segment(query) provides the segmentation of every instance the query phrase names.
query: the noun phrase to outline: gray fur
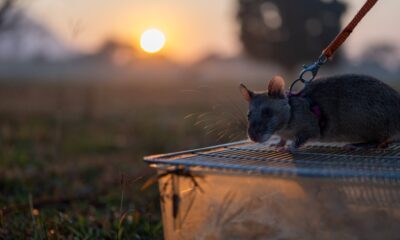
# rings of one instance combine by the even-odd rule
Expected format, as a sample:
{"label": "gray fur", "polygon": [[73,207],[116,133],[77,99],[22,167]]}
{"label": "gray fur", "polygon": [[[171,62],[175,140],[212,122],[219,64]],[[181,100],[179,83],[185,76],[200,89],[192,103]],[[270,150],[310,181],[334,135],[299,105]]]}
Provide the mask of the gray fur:
{"label": "gray fur", "polygon": [[323,117],[321,126],[316,116],[310,109],[310,103],[303,97],[270,96],[267,92],[261,93],[252,93],[252,97],[249,103],[249,118],[248,135],[254,142],[265,142],[273,134],[277,134],[286,139],[294,140],[292,147],[296,148],[310,139],[316,139],[324,141],[368,142],[379,143],[390,141],[400,133],[400,94],[384,83],[370,76],[358,75],[342,75],[314,80],[304,91],[305,96],[319,106]]}

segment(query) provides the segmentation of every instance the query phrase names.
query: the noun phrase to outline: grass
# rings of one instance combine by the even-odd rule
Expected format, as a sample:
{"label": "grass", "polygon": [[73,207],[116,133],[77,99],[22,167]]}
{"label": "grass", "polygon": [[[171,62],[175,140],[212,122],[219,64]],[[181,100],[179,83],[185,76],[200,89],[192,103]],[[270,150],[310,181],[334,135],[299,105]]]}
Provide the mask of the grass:
{"label": "grass", "polygon": [[237,84],[226,82],[214,83],[211,88],[200,88],[195,84],[184,81],[142,83],[121,81],[80,83],[76,81],[59,83],[52,81],[39,83],[3,81],[1,85],[0,108],[0,239],[162,239],[162,229],[158,191],[155,185],[144,191],[139,190],[145,181],[156,173],[142,162],[143,155],[181,150],[241,139],[244,135],[241,111],[245,108],[237,91]]}

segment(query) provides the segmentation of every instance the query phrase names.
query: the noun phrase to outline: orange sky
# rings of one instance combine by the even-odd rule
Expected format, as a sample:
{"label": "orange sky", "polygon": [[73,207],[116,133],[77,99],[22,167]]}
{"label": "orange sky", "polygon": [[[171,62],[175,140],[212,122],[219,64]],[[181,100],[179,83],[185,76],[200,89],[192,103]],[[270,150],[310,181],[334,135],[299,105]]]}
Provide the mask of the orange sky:
{"label": "orange sky", "polygon": [[[87,51],[94,51],[105,38],[112,36],[128,41],[137,46],[139,36],[146,28],[155,27],[165,32],[167,39],[167,44],[162,53],[177,61],[184,62],[191,62],[197,60],[211,52],[215,52],[228,56],[238,53],[241,47],[238,41],[238,27],[235,19],[236,11],[236,0],[116,0],[112,1],[108,0],[37,0],[24,2],[26,8],[29,12],[56,32],[67,42]],[[400,45],[400,34],[395,23],[400,22],[400,17],[397,12],[400,7],[400,1],[379,1],[377,5],[356,30],[345,45],[347,51],[351,57],[357,57],[363,49],[372,43],[391,41]],[[343,21],[348,22],[365,0],[347,0],[349,9]]]}

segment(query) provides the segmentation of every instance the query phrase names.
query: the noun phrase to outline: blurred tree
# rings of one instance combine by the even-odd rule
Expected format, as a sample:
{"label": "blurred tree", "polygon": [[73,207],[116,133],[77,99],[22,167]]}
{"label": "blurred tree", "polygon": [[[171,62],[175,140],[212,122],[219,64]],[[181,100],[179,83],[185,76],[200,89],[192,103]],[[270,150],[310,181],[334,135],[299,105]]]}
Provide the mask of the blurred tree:
{"label": "blurred tree", "polygon": [[15,28],[16,24],[18,24],[19,19],[21,15],[20,14],[16,14],[15,10],[17,9],[16,4],[17,0],[0,0],[0,32],[2,32]]}
{"label": "blurred tree", "polygon": [[[288,0],[239,0],[239,8],[238,17],[241,27],[241,40],[245,50],[252,56],[258,59],[276,62],[288,68],[293,68],[296,64],[305,63],[316,60],[320,53],[341,29],[340,19],[346,8],[346,5],[336,0],[304,0],[300,1]],[[335,59],[341,54],[336,54]]]}
{"label": "blurred tree", "polygon": [[15,0],[2,0],[0,6],[0,28],[4,28],[4,27],[6,20],[7,15],[13,8],[15,4]]}

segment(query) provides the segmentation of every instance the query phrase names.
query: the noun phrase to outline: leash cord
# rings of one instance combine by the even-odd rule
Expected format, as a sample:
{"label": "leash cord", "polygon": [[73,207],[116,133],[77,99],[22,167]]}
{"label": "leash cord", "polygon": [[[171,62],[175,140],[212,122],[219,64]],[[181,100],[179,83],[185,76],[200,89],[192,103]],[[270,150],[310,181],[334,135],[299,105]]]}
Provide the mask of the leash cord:
{"label": "leash cord", "polygon": [[[363,18],[377,2],[379,0],[367,0],[366,2],[351,21],[335,38],[328,46],[328,47],[323,50],[322,53],[316,62],[308,65],[303,65],[303,69],[300,73],[299,78],[294,81],[290,86],[289,91],[290,94],[293,94],[293,88],[297,83],[302,82],[304,86],[302,90],[309,84],[313,81],[318,73],[320,67],[328,61],[328,59],[331,59],[333,55],[336,51],[345,41],[353,31],[358,24]],[[311,76],[307,77],[306,74],[311,74]]]}

